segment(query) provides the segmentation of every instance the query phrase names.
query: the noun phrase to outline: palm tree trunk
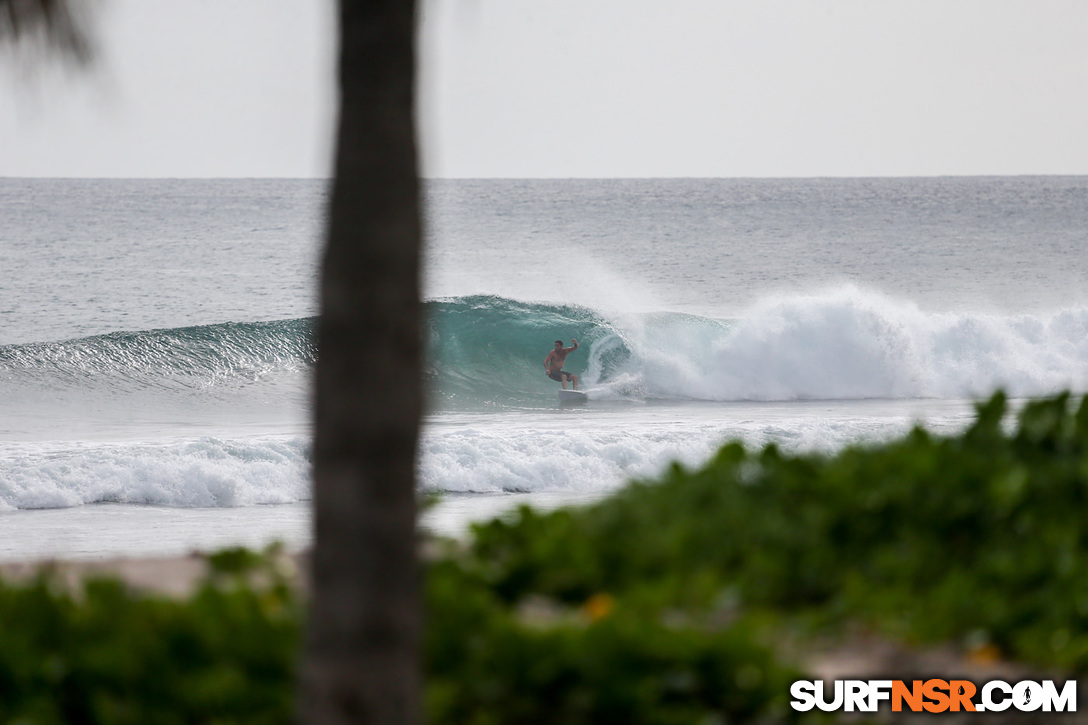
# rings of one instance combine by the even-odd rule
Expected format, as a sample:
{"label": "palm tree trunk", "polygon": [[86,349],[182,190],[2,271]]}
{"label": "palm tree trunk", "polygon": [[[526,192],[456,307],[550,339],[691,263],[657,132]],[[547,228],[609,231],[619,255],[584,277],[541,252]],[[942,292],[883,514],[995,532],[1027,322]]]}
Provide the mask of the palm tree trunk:
{"label": "palm tree trunk", "polygon": [[327,241],[322,271],[321,310],[317,331],[314,467],[315,542],[312,565],[312,598],[305,656],[301,674],[300,719],[313,723],[383,723],[411,725],[420,721],[421,681],[418,659],[421,619],[415,532],[415,462],[422,403],[422,352],[419,274],[421,239],[413,105],[415,0],[340,0],[340,126]]}

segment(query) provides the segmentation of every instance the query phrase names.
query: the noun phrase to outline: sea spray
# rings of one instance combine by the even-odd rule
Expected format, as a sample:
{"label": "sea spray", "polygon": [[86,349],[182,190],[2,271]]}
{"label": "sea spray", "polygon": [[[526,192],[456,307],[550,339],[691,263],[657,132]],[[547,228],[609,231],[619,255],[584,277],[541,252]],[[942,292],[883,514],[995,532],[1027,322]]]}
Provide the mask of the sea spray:
{"label": "sea spray", "polygon": [[707,400],[835,400],[869,398],[979,398],[1001,387],[1016,396],[1039,396],[1063,389],[1084,390],[1088,387],[1088,308],[1071,308],[1045,313],[1010,315],[976,312],[938,313],[922,311],[916,304],[848,286],[816,295],[769,299],[757,305],[715,344],[714,353],[703,362],[699,378],[677,390],[672,378],[664,377],[667,394],[684,394]]}

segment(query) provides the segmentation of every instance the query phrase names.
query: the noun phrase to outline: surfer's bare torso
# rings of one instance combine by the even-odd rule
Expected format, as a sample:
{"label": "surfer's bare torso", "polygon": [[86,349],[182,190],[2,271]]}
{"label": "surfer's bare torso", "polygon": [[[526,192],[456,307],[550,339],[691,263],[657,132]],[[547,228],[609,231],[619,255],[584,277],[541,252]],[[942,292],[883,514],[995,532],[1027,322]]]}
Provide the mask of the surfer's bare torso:
{"label": "surfer's bare torso", "polygon": [[578,344],[577,340],[572,339],[572,346],[568,348],[563,347],[561,341],[556,341],[554,350],[550,351],[544,360],[545,373],[551,378],[561,383],[564,389],[566,389],[566,383],[568,379],[572,381],[575,389],[577,389],[577,376],[569,373],[563,372],[562,368],[568,354],[578,348]]}
{"label": "surfer's bare torso", "polygon": [[577,347],[576,341],[574,346],[569,348],[562,348],[558,346],[548,354],[545,360],[545,365],[549,372],[557,372],[561,370],[565,362],[567,355]]}

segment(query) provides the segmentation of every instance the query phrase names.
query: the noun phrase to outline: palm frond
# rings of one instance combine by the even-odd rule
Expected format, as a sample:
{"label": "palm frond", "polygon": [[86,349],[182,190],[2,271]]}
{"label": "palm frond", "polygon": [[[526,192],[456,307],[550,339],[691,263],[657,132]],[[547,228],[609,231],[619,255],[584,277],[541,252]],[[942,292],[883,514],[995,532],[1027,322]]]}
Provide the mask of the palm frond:
{"label": "palm frond", "polygon": [[29,45],[42,45],[80,63],[90,60],[92,50],[86,26],[86,13],[89,5],[95,4],[87,0],[0,0],[0,44]]}

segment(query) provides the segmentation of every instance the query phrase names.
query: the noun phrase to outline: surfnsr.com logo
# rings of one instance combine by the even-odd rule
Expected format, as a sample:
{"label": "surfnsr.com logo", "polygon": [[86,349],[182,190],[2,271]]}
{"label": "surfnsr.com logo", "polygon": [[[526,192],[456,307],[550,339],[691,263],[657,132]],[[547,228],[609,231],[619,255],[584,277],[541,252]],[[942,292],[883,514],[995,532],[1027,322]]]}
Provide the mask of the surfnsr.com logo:
{"label": "surfnsr.com logo", "polygon": [[830,692],[826,692],[823,681],[795,681],[790,688],[791,705],[794,710],[804,712],[817,708],[823,711],[876,712],[884,702],[888,703],[892,712],[987,712],[1004,711],[1010,708],[1024,712],[1075,712],[1077,708],[1077,681],[1066,681],[1060,690],[1053,680],[1033,681],[1026,680],[1011,684],[1000,680],[992,680],[978,687],[972,681],[929,679],[912,681],[896,680],[835,680]]}

